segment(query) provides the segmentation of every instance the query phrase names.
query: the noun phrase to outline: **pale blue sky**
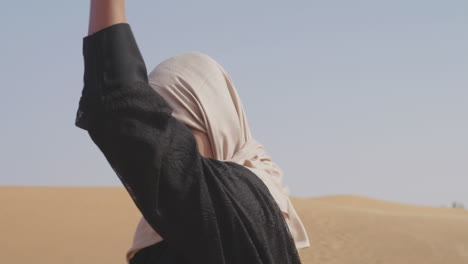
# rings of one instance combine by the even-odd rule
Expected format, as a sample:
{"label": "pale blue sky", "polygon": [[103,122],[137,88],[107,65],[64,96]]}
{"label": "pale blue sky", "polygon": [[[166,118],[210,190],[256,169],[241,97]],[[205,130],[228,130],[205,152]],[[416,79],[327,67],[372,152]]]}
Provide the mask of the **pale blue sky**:
{"label": "pale blue sky", "polygon": [[[194,50],[206,53],[218,61],[230,74],[242,99],[253,134],[285,172],[285,182],[294,196],[311,197],[334,194],[355,194],[400,202],[439,206],[456,200],[468,204],[468,4],[465,0],[437,1],[429,0],[365,1],[229,1],[139,1],[127,1],[127,15],[149,70],[166,58],[179,53]],[[0,44],[0,68],[3,92],[0,101],[1,135],[0,139],[1,185],[121,185],[117,177],[85,131],[74,126],[74,119],[83,82],[82,38],[87,34],[89,1],[47,1],[10,1],[2,5],[0,16],[2,40]]]}

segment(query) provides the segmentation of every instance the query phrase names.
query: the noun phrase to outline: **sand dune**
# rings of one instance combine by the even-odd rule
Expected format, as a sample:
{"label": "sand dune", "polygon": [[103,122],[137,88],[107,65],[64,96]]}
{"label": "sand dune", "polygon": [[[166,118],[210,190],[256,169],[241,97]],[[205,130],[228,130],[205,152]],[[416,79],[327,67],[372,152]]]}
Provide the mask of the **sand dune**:
{"label": "sand dune", "polygon": [[[359,263],[387,263],[391,264],[406,263],[415,263],[468,264],[468,210],[428,207],[408,205],[355,196],[332,196],[326,197],[303,199],[296,197],[293,201],[308,230],[312,246],[300,252],[304,264]],[[0,255],[1,263],[55,264],[70,263],[125,263],[124,255],[130,245],[133,233],[140,216],[133,203],[123,188],[115,187],[35,187],[1,186],[0,191]]]}

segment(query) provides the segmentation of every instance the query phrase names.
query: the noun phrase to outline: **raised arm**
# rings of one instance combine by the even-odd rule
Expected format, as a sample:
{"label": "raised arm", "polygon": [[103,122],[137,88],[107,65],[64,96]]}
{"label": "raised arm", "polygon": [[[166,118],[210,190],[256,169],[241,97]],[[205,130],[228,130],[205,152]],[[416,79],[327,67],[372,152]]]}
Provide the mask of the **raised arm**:
{"label": "raised arm", "polygon": [[104,155],[148,223],[186,259],[183,263],[222,263],[279,264],[300,263],[280,209],[262,181],[248,169],[236,163],[220,161],[200,156],[195,138],[190,129],[172,116],[172,107],[149,85],[146,67],[129,24],[121,22],[124,17],[119,10],[123,10],[123,0],[95,0],[91,9],[92,17],[97,16],[90,25],[91,34],[83,38],[84,74],[84,84],[74,125],[88,131],[92,140]]}
{"label": "raised arm", "polygon": [[125,11],[125,0],[91,0],[90,9],[89,23],[88,32],[88,36],[98,31],[114,24],[126,22]]}
{"label": "raised arm", "polygon": [[[164,238],[180,248],[185,254],[194,256],[198,261],[193,263],[223,263],[217,256],[210,256],[205,245],[212,243],[209,239],[216,231],[217,225],[206,225],[216,221],[216,214],[209,194],[208,187],[204,181],[204,168],[210,161],[206,160],[199,154],[194,136],[189,129],[173,117],[171,108],[164,99],[149,86],[144,62],[137,45],[129,24],[125,23],[117,23],[100,30],[83,39],[83,52],[85,68],[84,75],[84,85],[75,122],[76,126],[87,130],[92,140],[101,151],[123,184],[138,208],[149,224]],[[214,248],[219,251],[219,241],[215,241]]]}

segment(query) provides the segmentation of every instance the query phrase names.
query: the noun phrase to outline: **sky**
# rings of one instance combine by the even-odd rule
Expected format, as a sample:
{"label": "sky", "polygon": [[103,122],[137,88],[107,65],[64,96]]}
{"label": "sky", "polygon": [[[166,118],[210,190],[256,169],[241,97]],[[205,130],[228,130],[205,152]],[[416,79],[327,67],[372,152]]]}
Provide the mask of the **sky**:
{"label": "sky", "polygon": [[[284,182],[293,196],[308,197],[342,194],[351,194],[404,203],[435,206],[450,205],[452,201],[468,204],[468,2],[461,0],[437,1],[433,0],[377,1],[373,0],[289,1],[141,1],[127,1],[127,16],[149,71],[162,61],[174,55],[189,51],[198,51],[208,54],[220,63],[230,75],[243,102],[251,132],[285,173]],[[120,182],[100,151],[92,142],[87,133],[73,125],[83,84],[82,38],[86,36],[88,28],[89,1],[8,1],[0,10],[1,29],[0,64],[2,91],[0,98],[0,185],[107,186],[121,186]]]}

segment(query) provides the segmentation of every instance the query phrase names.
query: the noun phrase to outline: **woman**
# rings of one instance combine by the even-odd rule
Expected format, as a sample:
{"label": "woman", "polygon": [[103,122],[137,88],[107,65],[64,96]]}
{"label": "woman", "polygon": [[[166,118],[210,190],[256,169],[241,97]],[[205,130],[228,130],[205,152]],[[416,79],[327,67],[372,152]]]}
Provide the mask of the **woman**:
{"label": "woman", "polygon": [[91,2],[89,35],[83,39],[83,52],[85,65],[84,86],[77,114],[76,125],[88,131],[90,137],[103,153],[129,193],[143,217],[135,236],[134,246],[127,256],[127,260],[132,263],[253,263],[300,263],[296,247],[308,246],[307,235],[287,196],[287,192],[281,185],[282,172],[265,153],[263,146],[251,138],[242,106],[230,79],[219,64],[207,56],[199,53],[188,53],[174,57],[160,64],[148,77],[145,66],[129,24],[125,23],[124,0],[96,0]]}

